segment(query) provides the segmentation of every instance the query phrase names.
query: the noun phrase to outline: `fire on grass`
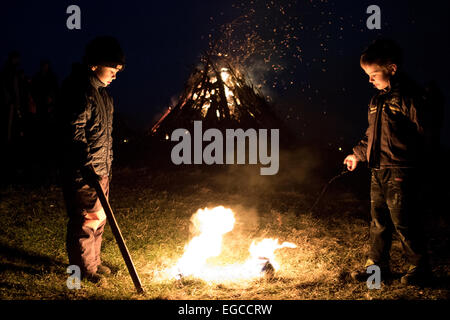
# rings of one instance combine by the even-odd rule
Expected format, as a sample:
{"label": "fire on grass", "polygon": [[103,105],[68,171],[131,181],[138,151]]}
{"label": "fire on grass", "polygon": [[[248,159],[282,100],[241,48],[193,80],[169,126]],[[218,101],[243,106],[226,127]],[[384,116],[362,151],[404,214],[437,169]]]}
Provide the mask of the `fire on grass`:
{"label": "fire on grass", "polygon": [[276,271],[280,269],[282,263],[275,257],[275,251],[284,248],[297,248],[294,243],[287,242],[279,243],[278,239],[270,238],[265,238],[260,241],[253,241],[250,246],[248,259],[243,263],[236,263],[223,266],[213,265],[208,263],[208,259],[219,256],[222,251],[223,236],[227,233],[233,230],[235,222],[235,214],[231,209],[219,206],[212,209],[205,208],[199,210],[192,216],[191,221],[197,235],[185,246],[184,253],[175,266],[164,270],[161,274],[165,279],[181,279],[185,277],[192,277],[208,281],[228,281],[253,279],[263,277],[272,277]]}

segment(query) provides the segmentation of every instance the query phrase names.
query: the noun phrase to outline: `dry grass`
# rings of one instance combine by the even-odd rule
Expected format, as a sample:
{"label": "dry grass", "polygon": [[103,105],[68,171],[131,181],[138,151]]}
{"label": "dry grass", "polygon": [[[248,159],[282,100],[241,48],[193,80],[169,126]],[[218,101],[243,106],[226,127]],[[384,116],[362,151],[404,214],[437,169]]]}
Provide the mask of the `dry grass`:
{"label": "dry grass", "polygon": [[[362,213],[365,203],[350,192],[330,194],[320,208],[321,215],[307,212],[319,188],[308,186],[313,191],[308,194],[305,190],[284,187],[286,176],[266,181],[260,177],[249,180],[252,175],[249,171],[205,172],[196,169],[162,173],[124,169],[117,172],[112,188],[111,203],[146,291],[146,296],[137,295],[109,228],[105,233],[102,259],[113,268],[114,274],[100,287],[83,281],[81,290],[69,290],[66,286],[66,273],[67,261],[64,245],[66,217],[60,189],[54,186],[31,188],[16,186],[1,190],[0,215],[0,299],[246,299],[288,300],[311,299],[449,299],[449,289],[447,281],[429,288],[404,287],[397,281],[383,285],[381,290],[368,290],[366,285],[348,281],[347,272],[360,266],[364,261],[368,237],[368,217]],[[188,278],[181,280],[164,280],[157,276],[161,271],[174,265],[183,252],[183,247],[190,238],[190,217],[199,208],[218,205],[230,206],[236,213],[236,228],[225,236],[223,254],[213,261],[219,264],[243,262],[249,254],[247,250],[253,238],[272,237],[295,243],[297,248],[280,250],[276,255],[282,267],[271,280],[264,278],[255,280],[217,283]],[[448,244],[447,232],[435,233],[435,239],[447,240],[435,245],[435,252],[442,252],[435,260],[440,263],[434,266],[436,275],[445,280],[449,275],[448,256],[443,253]],[[395,240],[392,254],[396,271],[402,271],[401,247]],[[438,228],[447,227],[442,222]]]}

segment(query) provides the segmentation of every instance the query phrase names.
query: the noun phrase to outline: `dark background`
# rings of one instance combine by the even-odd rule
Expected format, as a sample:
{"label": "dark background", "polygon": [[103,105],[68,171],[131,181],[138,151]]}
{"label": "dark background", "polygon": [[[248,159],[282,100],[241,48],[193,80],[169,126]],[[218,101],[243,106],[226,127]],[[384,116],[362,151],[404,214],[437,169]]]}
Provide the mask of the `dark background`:
{"label": "dark background", "polygon": [[[60,81],[68,75],[72,63],[81,59],[86,43],[97,35],[113,35],[119,39],[127,56],[127,68],[111,86],[110,91],[115,100],[116,111],[131,128],[142,131],[149,128],[163,111],[180,92],[190,72],[202,53],[208,48],[208,34],[217,37],[219,26],[232,20],[251,7],[257,8],[255,16],[269,14],[269,10],[258,12],[261,6],[250,1],[241,1],[246,4],[240,8],[233,7],[233,1],[168,1],[14,1],[2,2],[0,16],[1,43],[0,61],[5,61],[9,51],[16,50],[20,52],[25,73],[30,76],[37,72],[41,58],[49,59]],[[359,66],[359,54],[371,41],[380,36],[392,37],[401,45],[405,54],[405,69],[417,82],[424,83],[434,80],[446,96],[446,110],[449,102],[449,70],[448,66],[449,48],[449,3],[444,1],[274,1],[284,5],[290,3],[296,4],[286,15],[300,15],[303,26],[298,42],[302,48],[303,60],[294,66],[288,61],[278,60],[288,70],[295,70],[289,76],[293,83],[274,87],[268,84],[262,90],[271,97],[280,114],[302,138],[308,141],[318,141],[331,146],[349,148],[361,137],[367,124],[367,104],[374,91]],[[382,30],[366,29],[367,7],[376,3],[381,8]],[[81,7],[81,30],[68,30],[66,8],[73,3]],[[448,112],[446,112],[442,136],[444,145],[450,146],[450,129]],[[258,78],[273,79],[274,74],[266,70]]]}

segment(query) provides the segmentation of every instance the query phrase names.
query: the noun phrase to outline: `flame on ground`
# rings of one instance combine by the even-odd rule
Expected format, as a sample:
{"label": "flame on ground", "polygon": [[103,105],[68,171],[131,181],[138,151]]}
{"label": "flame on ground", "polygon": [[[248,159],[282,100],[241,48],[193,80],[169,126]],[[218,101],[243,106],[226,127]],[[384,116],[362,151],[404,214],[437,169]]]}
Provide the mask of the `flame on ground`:
{"label": "flame on ground", "polygon": [[266,238],[258,242],[253,241],[249,249],[250,256],[244,263],[221,266],[213,266],[208,264],[207,259],[219,256],[222,250],[222,240],[224,235],[233,230],[235,221],[233,210],[219,206],[212,209],[200,209],[195,213],[191,219],[197,234],[185,247],[184,253],[175,266],[169,270],[170,277],[178,279],[189,276],[209,281],[215,281],[248,279],[257,278],[278,270],[280,265],[275,256],[275,250],[283,248],[296,248],[296,244],[288,242],[278,243],[278,239]]}

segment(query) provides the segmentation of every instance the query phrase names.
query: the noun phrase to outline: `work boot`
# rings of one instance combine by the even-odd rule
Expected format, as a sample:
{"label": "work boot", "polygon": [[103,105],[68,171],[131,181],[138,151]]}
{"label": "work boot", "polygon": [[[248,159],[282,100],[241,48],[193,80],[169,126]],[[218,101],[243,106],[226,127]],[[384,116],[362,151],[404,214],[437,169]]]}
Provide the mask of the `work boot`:
{"label": "work boot", "polygon": [[409,269],[405,275],[401,277],[401,284],[405,285],[420,286],[426,285],[430,283],[432,279],[432,275],[430,270],[426,268],[421,268],[417,266],[413,265],[410,265]]}
{"label": "work boot", "polygon": [[106,276],[111,274],[111,270],[110,268],[102,264],[97,267],[97,274],[98,274]]}
{"label": "work boot", "polygon": [[367,273],[367,269],[371,266],[377,266],[380,268],[381,276],[381,280],[384,281],[388,281],[392,279],[393,277],[391,270],[390,272],[389,264],[387,263],[383,263],[379,264],[374,262],[373,260],[369,258],[366,262],[365,267],[364,265],[364,270],[359,270],[351,272],[350,275],[352,279],[358,282],[367,282],[368,278],[373,274],[371,273]]}

